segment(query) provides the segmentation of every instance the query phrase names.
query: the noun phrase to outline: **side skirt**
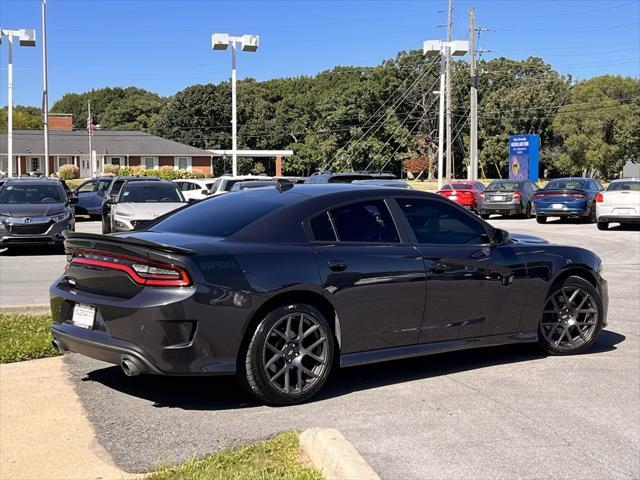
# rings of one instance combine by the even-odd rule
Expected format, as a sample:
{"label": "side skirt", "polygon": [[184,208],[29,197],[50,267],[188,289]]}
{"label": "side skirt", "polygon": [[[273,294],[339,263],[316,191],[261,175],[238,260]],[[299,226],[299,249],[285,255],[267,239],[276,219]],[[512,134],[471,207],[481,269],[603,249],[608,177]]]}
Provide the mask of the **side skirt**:
{"label": "side skirt", "polygon": [[533,331],[471,338],[428,343],[381,349],[363,352],[344,354],[340,356],[340,367],[348,367],[380,362],[414,357],[460,350],[493,346],[517,343],[530,343],[537,342],[538,338],[537,332]]}

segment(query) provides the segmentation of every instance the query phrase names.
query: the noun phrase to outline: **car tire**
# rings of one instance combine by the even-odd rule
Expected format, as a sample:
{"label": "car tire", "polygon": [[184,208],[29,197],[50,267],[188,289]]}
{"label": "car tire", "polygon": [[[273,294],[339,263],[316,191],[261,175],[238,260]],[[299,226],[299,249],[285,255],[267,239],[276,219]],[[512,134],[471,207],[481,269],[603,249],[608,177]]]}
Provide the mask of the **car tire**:
{"label": "car tire", "polygon": [[106,234],[110,233],[110,220],[108,223],[106,217],[103,216],[102,219],[102,234]]}
{"label": "car tire", "polygon": [[597,221],[597,228],[600,230],[607,230],[609,226],[609,222],[599,221]]}
{"label": "car tire", "polygon": [[252,333],[244,354],[239,361],[238,375],[240,382],[255,398],[267,404],[277,406],[289,405],[301,403],[311,398],[322,388],[330,374],[334,355],[334,337],[327,321],[319,310],[307,304],[290,304],[277,308],[265,315]]}
{"label": "car tire", "polygon": [[523,218],[527,219],[531,218],[532,214],[532,206],[530,202],[526,204],[525,210],[522,215]]}
{"label": "car tire", "polygon": [[555,282],[546,298],[541,320],[538,329],[539,344],[543,351],[551,355],[560,355],[581,354],[592,346],[603,327],[603,307],[600,294],[592,284],[580,277],[572,276],[560,282]]}
{"label": "car tire", "polygon": [[485,220],[490,218],[490,214],[480,214],[480,216],[482,219],[486,219]]}
{"label": "car tire", "polygon": [[590,208],[589,214],[586,218],[586,222],[589,223],[596,223],[597,221],[596,210],[595,205],[592,205],[591,210]]}
{"label": "car tire", "polygon": [[536,215],[536,222],[540,224],[545,224],[547,221],[547,217],[538,215]]}

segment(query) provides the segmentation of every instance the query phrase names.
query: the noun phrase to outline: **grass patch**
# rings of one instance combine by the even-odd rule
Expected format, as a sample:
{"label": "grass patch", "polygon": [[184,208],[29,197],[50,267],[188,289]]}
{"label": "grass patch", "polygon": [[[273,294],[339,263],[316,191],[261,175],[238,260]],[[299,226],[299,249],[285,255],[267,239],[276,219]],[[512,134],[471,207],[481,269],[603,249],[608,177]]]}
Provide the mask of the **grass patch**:
{"label": "grass patch", "polygon": [[175,467],[161,468],[156,472],[145,478],[145,480],[272,480],[321,480],[322,476],[318,471],[302,465],[299,461],[298,455],[299,437],[297,432],[284,432],[266,441],[206,456],[200,459],[193,459]]}
{"label": "grass patch", "polygon": [[48,315],[1,314],[0,315],[0,363],[7,363],[54,356],[58,354],[51,345],[50,327],[53,319]]}

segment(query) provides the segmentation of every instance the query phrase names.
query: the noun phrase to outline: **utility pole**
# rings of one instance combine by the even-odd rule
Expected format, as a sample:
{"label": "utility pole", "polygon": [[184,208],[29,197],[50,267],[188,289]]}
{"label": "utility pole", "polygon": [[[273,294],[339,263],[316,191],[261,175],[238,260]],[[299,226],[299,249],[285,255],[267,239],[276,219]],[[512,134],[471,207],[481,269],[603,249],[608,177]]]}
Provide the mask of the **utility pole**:
{"label": "utility pole", "polygon": [[450,45],[452,37],[453,9],[453,0],[448,0],[447,40],[446,55],[446,140],[447,144],[446,149],[446,176],[447,182],[451,181],[453,173],[452,148],[452,128],[451,105],[451,50]]}
{"label": "utility pole", "polygon": [[443,149],[444,143],[444,129],[443,129],[445,113],[445,98],[444,94],[445,86],[445,66],[446,62],[445,57],[441,52],[440,57],[440,83],[438,95],[439,95],[439,118],[438,141],[438,190],[442,189],[443,181],[443,161],[444,153]]}
{"label": "utility pole", "polygon": [[48,91],[47,68],[46,28],[46,0],[42,0],[42,57],[43,79],[43,104],[42,102],[43,114],[44,140],[45,168],[45,174],[48,178],[50,174],[49,161],[49,152],[48,117]]}
{"label": "utility pole", "polygon": [[89,135],[89,168],[90,178],[94,178],[94,170],[92,150],[93,121],[91,115],[90,99],[88,101],[88,109],[87,128]]}
{"label": "utility pole", "polygon": [[478,180],[478,163],[477,140],[477,85],[476,62],[475,39],[475,11],[473,7],[469,11],[470,16],[469,21],[470,28],[469,39],[470,67],[470,162],[468,172],[468,180]]}

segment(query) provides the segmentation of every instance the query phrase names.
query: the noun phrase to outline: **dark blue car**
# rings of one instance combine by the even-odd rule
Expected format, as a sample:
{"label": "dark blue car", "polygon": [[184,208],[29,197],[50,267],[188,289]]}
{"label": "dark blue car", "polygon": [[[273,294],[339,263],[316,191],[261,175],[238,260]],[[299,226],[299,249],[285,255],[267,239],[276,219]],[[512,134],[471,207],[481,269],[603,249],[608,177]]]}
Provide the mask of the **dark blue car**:
{"label": "dark blue car", "polygon": [[533,197],[537,223],[546,223],[548,217],[572,218],[582,218],[589,223],[596,223],[596,211],[595,196],[605,188],[596,180],[589,178],[575,177],[577,178],[563,178],[551,180],[543,189],[538,191]]}
{"label": "dark blue car", "polygon": [[101,219],[102,213],[102,204],[104,200],[104,193],[110,186],[114,178],[112,175],[108,177],[98,177],[87,181],[83,183],[75,190],[75,194],[78,198],[78,202],[75,206],[75,211],[76,215],[88,215],[95,219]]}

